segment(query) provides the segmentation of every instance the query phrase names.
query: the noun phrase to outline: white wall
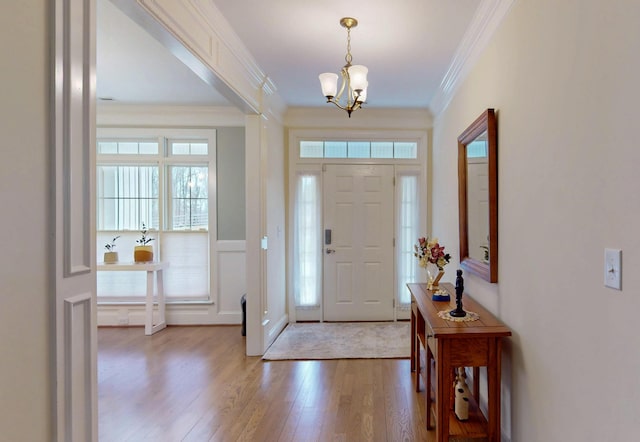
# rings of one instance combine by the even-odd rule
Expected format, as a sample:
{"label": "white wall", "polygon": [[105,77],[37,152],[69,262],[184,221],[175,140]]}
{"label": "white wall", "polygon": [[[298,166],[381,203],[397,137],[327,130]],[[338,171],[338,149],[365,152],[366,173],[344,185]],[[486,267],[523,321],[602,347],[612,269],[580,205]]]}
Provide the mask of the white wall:
{"label": "white wall", "polygon": [[0,383],[0,439],[16,441],[48,441],[53,437],[51,408],[52,378],[50,374],[53,350],[50,340],[53,330],[49,311],[54,302],[49,282],[50,222],[49,207],[50,157],[49,123],[50,119],[49,94],[51,71],[47,54],[50,48],[50,2],[42,0],[26,0],[19,2],[4,2],[0,16],[0,53],[5,55],[1,76],[2,86],[0,105],[0,130],[5,159],[0,162],[0,200],[3,212],[1,220],[3,252],[0,256],[0,352],[2,356]]}
{"label": "white wall", "polygon": [[[503,379],[503,432],[513,442],[564,441],[635,441],[640,427],[637,415],[640,386],[636,376],[640,371],[640,334],[636,328],[640,299],[640,274],[633,270],[640,262],[638,171],[640,153],[635,140],[638,113],[640,66],[640,2],[518,0],[512,8],[483,55],[446,110],[436,118],[434,127],[433,230],[447,247],[458,249],[457,190],[457,137],[485,108],[494,107],[498,114],[499,246],[499,284],[492,285],[466,274],[465,290],[491,309],[512,328],[514,335],[506,346]],[[604,247],[623,249],[623,291],[603,287]]]}
{"label": "white wall", "polygon": [[284,131],[282,125],[273,118],[264,121],[264,127],[267,134],[268,151],[265,170],[266,176],[266,230],[268,241],[266,272],[267,295],[266,302],[267,318],[270,322],[266,327],[264,338],[265,349],[269,346],[288,322],[285,285],[286,279],[286,242],[285,219],[285,152]]}
{"label": "white wall", "polygon": [[[285,278],[285,255],[286,237],[284,221],[284,131],[281,122],[273,115],[246,116],[246,191],[247,213],[246,223],[247,277],[247,355],[262,355],[288,322],[286,307]],[[266,244],[261,240],[266,237]]]}

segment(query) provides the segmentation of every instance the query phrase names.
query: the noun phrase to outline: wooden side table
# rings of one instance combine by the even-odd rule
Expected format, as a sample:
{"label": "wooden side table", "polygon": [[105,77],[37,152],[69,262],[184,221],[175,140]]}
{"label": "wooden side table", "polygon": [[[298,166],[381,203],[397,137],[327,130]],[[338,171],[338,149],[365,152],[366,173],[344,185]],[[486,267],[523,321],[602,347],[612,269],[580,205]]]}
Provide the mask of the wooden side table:
{"label": "wooden side table", "polygon": [[[449,441],[449,435],[470,438],[486,438],[491,442],[500,442],[500,388],[502,339],[511,335],[511,331],[502,322],[467,295],[463,295],[464,309],[479,314],[480,318],[476,321],[464,322],[452,322],[439,317],[437,312],[455,309],[455,292],[452,284],[446,283],[439,285],[450,293],[452,302],[437,302],[431,300],[432,292],[426,289],[426,283],[407,284],[412,296],[411,331],[411,369],[416,372],[416,391],[420,391],[420,377],[424,379],[427,413],[426,420],[428,429],[432,429],[430,413],[434,412],[436,419],[435,428],[437,442]],[[474,380],[468,420],[463,422],[457,419],[452,409],[454,370],[458,367],[473,367]],[[479,369],[482,365],[487,368],[487,417],[483,415],[477,404],[479,396]],[[421,366],[420,353],[421,345],[425,349],[426,357],[424,370]],[[435,394],[435,402],[432,398],[432,389]],[[432,364],[436,370],[432,374]]]}
{"label": "wooden side table", "polygon": [[[163,285],[163,270],[169,267],[169,262],[165,261],[160,261],[156,262],[136,263],[115,263],[111,264],[97,263],[97,271],[147,271],[145,312],[146,316],[145,321],[145,335],[152,335],[166,327],[165,312],[165,299]],[[153,325],[153,274],[156,273],[157,296],[158,312],[159,316],[157,324]]]}

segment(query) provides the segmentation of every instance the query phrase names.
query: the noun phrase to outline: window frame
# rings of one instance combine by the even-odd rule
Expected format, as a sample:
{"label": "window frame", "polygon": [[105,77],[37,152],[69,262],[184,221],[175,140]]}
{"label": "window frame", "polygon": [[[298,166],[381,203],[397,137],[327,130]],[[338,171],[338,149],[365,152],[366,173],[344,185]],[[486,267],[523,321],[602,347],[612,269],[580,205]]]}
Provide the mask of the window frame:
{"label": "window frame", "polygon": [[[212,304],[217,297],[216,288],[217,273],[216,256],[217,233],[216,156],[216,129],[151,127],[147,128],[113,127],[98,127],[96,131],[96,168],[107,165],[115,166],[122,165],[154,165],[158,167],[159,188],[158,193],[158,226],[153,226],[152,233],[155,238],[157,256],[161,259],[163,238],[165,234],[181,234],[202,233],[206,229],[169,229],[169,219],[171,206],[168,174],[170,166],[185,166],[208,167],[207,191],[208,195],[208,227],[206,231],[208,235],[208,297],[205,299],[201,297],[191,299],[187,296],[177,295],[167,298],[167,303],[201,303]],[[159,146],[158,154],[98,154],[98,142],[105,141],[153,140],[158,140]],[[191,155],[174,155],[169,150],[170,142],[202,141],[208,142],[208,155],[197,154]],[[144,303],[145,294],[133,296],[98,296],[98,304]],[[131,233],[135,230],[114,231],[110,230],[98,230],[98,217],[96,212],[96,234],[112,234],[116,235],[120,232]],[[97,244],[98,255],[101,256],[103,251],[101,244]]]}

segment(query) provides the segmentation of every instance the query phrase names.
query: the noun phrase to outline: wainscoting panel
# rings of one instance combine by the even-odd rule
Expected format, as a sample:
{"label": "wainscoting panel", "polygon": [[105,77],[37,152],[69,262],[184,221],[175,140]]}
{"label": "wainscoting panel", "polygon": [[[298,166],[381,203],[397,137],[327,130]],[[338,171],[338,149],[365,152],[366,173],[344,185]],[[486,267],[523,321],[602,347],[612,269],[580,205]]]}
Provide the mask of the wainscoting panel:
{"label": "wainscoting panel", "polygon": [[[211,294],[213,299],[209,302],[177,303],[169,303],[166,307],[166,317],[168,325],[240,324],[242,320],[240,298],[246,291],[246,247],[244,239],[236,241],[217,241],[216,246],[216,252],[213,258],[215,273],[213,277]],[[98,326],[143,326],[145,318],[145,306],[141,303],[134,304],[120,303],[106,303],[98,306]],[[154,307],[154,319],[157,315],[157,307]]]}
{"label": "wainscoting panel", "polygon": [[218,259],[217,260],[217,268],[218,282],[217,286],[218,304],[217,311],[218,315],[241,315],[240,297],[246,293],[246,260],[245,241],[218,241],[217,246]]}
{"label": "wainscoting panel", "polygon": [[53,286],[51,296],[55,316],[51,328],[54,351],[55,369],[50,372],[55,390],[51,403],[55,429],[54,441],[97,441],[97,344],[95,298],[96,277],[95,272],[95,59],[96,16],[95,0],[56,0],[51,3],[52,48],[51,67],[52,92],[51,213],[50,221],[52,236],[50,262]]}
{"label": "wainscoting panel", "polygon": [[72,436],[68,440],[88,441],[92,440],[92,431],[98,423],[94,422],[92,391],[93,384],[92,341],[94,330],[92,330],[92,296],[90,292],[65,299],[64,306],[64,335],[66,352],[65,357],[64,371],[65,408],[66,427]]}

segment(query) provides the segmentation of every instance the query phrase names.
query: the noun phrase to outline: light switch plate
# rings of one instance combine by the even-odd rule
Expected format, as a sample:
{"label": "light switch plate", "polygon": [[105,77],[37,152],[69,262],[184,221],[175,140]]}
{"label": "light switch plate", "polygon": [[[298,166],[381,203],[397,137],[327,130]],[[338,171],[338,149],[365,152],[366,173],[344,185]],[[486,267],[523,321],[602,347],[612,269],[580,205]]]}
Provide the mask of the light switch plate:
{"label": "light switch plate", "polygon": [[621,290],[621,250],[617,249],[605,249],[604,272],[604,283],[606,287],[609,287],[614,289]]}

